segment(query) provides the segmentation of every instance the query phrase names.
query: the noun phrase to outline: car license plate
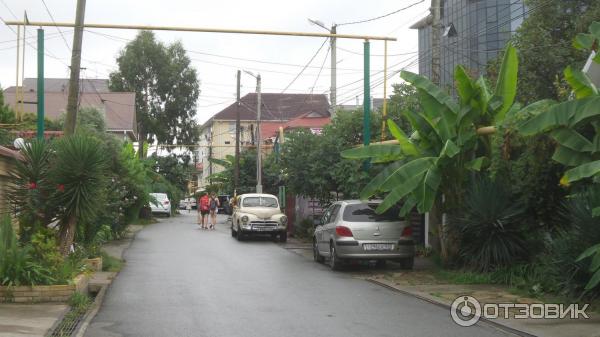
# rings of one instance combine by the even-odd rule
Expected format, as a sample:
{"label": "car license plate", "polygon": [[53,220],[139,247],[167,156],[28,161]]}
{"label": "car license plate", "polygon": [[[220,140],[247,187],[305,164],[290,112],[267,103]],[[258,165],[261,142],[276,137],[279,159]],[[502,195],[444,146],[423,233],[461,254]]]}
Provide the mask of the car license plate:
{"label": "car license plate", "polygon": [[366,251],[389,251],[394,250],[394,244],[380,243],[372,243],[368,244],[363,244],[363,249]]}
{"label": "car license plate", "polygon": [[263,231],[261,232],[267,231],[271,231],[274,229],[270,228],[260,227],[258,228],[254,228],[255,231]]}

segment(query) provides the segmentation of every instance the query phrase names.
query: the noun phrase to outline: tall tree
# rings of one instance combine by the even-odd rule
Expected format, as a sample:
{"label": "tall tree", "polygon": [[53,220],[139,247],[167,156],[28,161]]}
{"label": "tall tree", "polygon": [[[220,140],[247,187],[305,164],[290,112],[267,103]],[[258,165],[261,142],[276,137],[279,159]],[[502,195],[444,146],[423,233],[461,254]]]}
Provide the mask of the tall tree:
{"label": "tall tree", "polygon": [[[200,91],[196,70],[191,66],[191,62],[180,41],[167,46],[156,40],[155,35],[149,31],[141,31],[134,40],[127,44],[118,57],[117,62],[119,70],[110,74],[110,90],[115,91],[132,91],[136,93],[136,114],[138,125],[138,137],[141,150],[145,142],[155,142],[173,144],[193,144],[199,139],[198,126],[195,120],[196,110],[196,104]],[[139,151],[141,157],[144,151]]]}
{"label": "tall tree", "polygon": [[563,77],[562,71],[570,64],[580,69],[589,54],[572,48],[572,41],[578,33],[586,32],[589,25],[593,20],[600,17],[600,1],[596,0],[527,0],[526,4],[531,11],[517,32],[514,38],[514,44],[519,51],[520,60],[519,75],[519,92],[517,98],[520,102],[529,103],[545,98],[556,99],[561,98],[561,85],[566,86],[566,84],[556,85]]}

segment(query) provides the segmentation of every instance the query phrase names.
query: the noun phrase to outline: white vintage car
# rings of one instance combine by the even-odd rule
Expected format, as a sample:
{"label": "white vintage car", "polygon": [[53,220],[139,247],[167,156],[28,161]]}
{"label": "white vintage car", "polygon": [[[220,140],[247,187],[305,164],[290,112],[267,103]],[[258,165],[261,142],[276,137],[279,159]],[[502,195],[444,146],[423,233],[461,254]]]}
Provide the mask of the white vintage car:
{"label": "white vintage car", "polygon": [[268,194],[244,194],[237,197],[234,203],[233,212],[231,222],[231,235],[241,241],[246,237],[252,234],[268,234],[275,240],[278,236],[280,242],[287,242],[287,217],[281,212],[278,200],[276,196]]}

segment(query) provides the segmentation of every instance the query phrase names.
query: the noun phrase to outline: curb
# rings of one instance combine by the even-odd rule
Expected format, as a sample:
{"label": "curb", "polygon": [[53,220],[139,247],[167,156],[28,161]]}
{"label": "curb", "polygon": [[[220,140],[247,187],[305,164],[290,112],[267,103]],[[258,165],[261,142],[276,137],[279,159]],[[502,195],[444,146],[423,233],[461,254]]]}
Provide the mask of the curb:
{"label": "curb", "polygon": [[106,294],[107,286],[103,286],[97,294],[92,307],[86,314],[82,322],[78,327],[75,332],[73,336],[78,337],[83,337],[89,325],[98,312],[101,306],[103,301]]}
{"label": "curb", "polygon": [[[451,306],[442,302],[437,301],[405,290],[399,289],[389,285],[376,280],[368,278],[366,281],[388,289],[392,291],[400,293],[405,295],[410,296],[448,310],[451,310]],[[538,336],[513,328],[508,326],[486,318],[481,316],[479,321],[483,322],[500,330],[511,333],[518,336],[529,337],[536,337]]]}

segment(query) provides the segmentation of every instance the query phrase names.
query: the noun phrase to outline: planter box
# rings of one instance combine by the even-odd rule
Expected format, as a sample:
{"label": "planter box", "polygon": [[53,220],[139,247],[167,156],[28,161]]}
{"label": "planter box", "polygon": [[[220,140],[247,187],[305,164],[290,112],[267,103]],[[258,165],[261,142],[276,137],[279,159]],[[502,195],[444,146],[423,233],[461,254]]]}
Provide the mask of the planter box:
{"label": "planter box", "polygon": [[66,302],[74,292],[87,293],[90,276],[85,274],[80,274],[74,278],[72,284],[64,285],[36,286],[18,286],[14,287],[0,286],[0,303],[4,302],[25,303],[52,302]]}
{"label": "planter box", "polygon": [[84,263],[91,269],[96,272],[100,272],[102,271],[103,263],[102,257],[95,257],[97,258],[86,259],[85,258]]}

